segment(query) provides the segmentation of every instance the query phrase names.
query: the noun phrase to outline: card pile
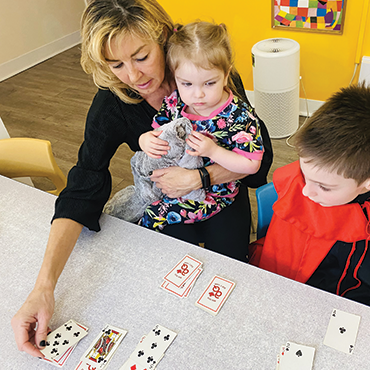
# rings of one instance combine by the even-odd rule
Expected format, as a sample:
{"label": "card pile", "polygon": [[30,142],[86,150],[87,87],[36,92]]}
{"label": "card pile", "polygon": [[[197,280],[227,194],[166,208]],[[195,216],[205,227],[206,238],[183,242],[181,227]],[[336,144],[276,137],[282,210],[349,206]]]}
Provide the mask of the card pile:
{"label": "card pile", "polygon": [[202,264],[203,263],[188,255],[187,255],[177,263],[175,267],[170,270],[164,278],[161,288],[181,298],[186,298],[189,294],[197,279],[202,271]]}
{"label": "card pile", "polygon": [[46,343],[46,347],[43,349],[41,351],[45,357],[41,359],[58,367],[62,367],[65,363],[77,345],[78,342],[88,334],[88,328],[78,323],[71,319],[67,322],[52,332],[47,336]]}
{"label": "card pile", "polygon": [[196,302],[195,305],[212,314],[216,316],[227,299],[234,288],[235,287],[235,283],[226,279],[216,275],[211,281],[200,297]]}
{"label": "card pile", "polygon": [[101,331],[81,358],[75,370],[100,370],[105,369],[112,358],[119,345],[127,333],[127,331],[110,325],[106,325]]}
{"label": "card pile", "polygon": [[360,316],[348,313],[335,309],[334,309],[331,316],[325,337],[323,343],[324,344],[338,350],[349,354],[353,353],[355,343],[359,326],[361,317]]}
{"label": "card pile", "polygon": [[287,342],[286,345],[281,347],[280,352],[277,357],[276,370],[311,370],[313,365],[314,358],[315,352],[315,348],[298,344],[291,342]]}
{"label": "card pile", "polygon": [[120,369],[121,370],[151,370],[155,369],[157,365],[163,357],[166,351],[178,334],[160,325],[156,325],[148,335],[144,335],[130,357]]}

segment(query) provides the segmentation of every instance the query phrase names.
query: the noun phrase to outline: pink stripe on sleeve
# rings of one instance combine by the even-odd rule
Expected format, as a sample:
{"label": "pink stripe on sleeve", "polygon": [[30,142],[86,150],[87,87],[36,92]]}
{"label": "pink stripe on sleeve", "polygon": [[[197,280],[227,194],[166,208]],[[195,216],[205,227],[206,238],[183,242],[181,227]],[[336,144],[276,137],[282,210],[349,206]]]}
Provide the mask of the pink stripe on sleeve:
{"label": "pink stripe on sleeve", "polygon": [[260,151],[248,152],[241,150],[238,148],[234,148],[232,151],[249,159],[254,160],[262,160],[263,155],[264,151]]}

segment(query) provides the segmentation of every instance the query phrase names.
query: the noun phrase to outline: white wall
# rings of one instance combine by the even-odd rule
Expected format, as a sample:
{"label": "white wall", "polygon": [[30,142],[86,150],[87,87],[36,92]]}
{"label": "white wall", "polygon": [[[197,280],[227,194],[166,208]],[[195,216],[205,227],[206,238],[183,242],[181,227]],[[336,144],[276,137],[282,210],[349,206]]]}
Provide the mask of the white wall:
{"label": "white wall", "polygon": [[79,43],[80,39],[79,29],[81,16],[85,5],[85,0],[18,0],[14,1],[4,0],[0,0],[0,81],[5,79],[53,56]]}

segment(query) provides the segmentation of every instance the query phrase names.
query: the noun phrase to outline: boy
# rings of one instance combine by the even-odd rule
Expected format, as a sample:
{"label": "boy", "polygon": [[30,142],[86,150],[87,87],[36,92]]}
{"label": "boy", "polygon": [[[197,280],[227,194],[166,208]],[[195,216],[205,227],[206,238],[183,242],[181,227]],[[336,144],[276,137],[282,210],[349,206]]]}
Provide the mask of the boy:
{"label": "boy", "polygon": [[370,88],[364,85],[347,87],[335,94],[315,113],[296,135],[295,144],[300,160],[275,171],[273,181],[279,197],[273,208],[274,214],[265,238],[256,242],[251,249],[256,248],[251,258],[251,263],[264,269],[370,306],[370,253],[369,249],[370,229],[369,217],[370,211]]}

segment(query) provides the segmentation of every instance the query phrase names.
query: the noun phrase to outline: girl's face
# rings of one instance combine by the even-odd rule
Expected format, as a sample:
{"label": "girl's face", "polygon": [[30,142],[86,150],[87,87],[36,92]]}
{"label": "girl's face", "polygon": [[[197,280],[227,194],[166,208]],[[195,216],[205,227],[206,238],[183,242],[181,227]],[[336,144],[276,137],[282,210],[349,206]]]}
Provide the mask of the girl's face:
{"label": "girl's face", "polygon": [[359,185],[357,183],[354,179],[348,179],[334,172],[330,172],[322,168],[316,167],[313,162],[308,163],[306,158],[300,158],[300,167],[306,183],[302,191],[303,195],[307,197],[316,203],[326,207],[335,206],[346,204],[354,200],[357,196],[370,190],[370,179]]}
{"label": "girl's face", "polygon": [[122,38],[114,38],[111,43],[111,48],[106,47],[105,52],[105,56],[110,69],[115,76],[132,89],[138,92],[144,98],[157,91],[161,86],[165,77],[165,59],[163,50],[156,42],[145,40],[135,36],[129,35]]}
{"label": "girl's face", "polygon": [[175,79],[180,96],[182,100],[188,107],[187,112],[205,117],[211,116],[209,115],[227,101],[229,95],[224,88],[227,84],[228,75],[225,75],[223,71],[215,68],[211,69],[207,69],[199,68],[191,62],[184,62],[178,67],[174,73]]}

